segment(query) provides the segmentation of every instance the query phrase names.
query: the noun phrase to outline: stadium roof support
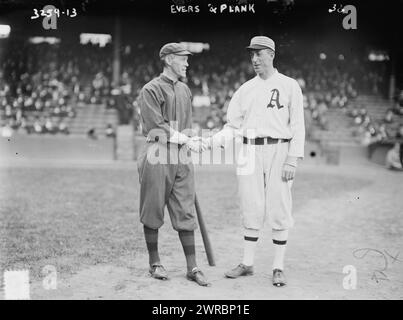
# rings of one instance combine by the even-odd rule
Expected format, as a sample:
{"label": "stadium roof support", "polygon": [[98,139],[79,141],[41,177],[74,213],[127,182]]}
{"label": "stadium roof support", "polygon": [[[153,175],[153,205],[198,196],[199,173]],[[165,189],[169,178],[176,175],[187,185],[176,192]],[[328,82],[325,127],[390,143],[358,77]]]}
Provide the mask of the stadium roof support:
{"label": "stadium roof support", "polygon": [[121,46],[121,25],[120,18],[117,14],[115,17],[115,24],[113,40],[113,87],[115,88],[119,87],[120,82],[121,64],[120,50],[119,50]]}

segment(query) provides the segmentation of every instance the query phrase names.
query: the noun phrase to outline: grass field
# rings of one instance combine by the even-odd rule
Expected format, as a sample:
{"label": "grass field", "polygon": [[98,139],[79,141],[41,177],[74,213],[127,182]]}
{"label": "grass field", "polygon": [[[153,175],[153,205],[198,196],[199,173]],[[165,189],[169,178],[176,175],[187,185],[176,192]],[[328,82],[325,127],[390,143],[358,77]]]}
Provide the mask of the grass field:
{"label": "grass field", "polygon": [[[117,164],[103,167],[45,167],[15,166],[0,168],[0,199],[1,243],[0,270],[29,269],[32,282],[40,281],[42,268],[47,265],[55,265],[59,277],[66,281],[78,274],[97,266],[111,266],[131,269],[133,277],[144,276],[147,269],[145,245],[138,215],[138,177],[135,164],[122,166]],[[326,170],[306,169],[301,168],[294,185],[294,216],[296,220],[295,234],[290,238],[289,260],[292,268],[303,267],[308,273],[310,262],[315,267],[322,265],[331,269],[336,260],[351,254],[351,248],[373,244],[382,238],[384,246],[401,247],[403,225],[401,217],[401,199],[397,204],[400,208],[387,207],[383,217],[375,213],[365,212],[375,205],[370,196],[371,192],[382,201],[383,192],[391,192],[379,186],[380,171],[374,170],[372,175],[361,175],[350,169],[351,174],[341,174],[339,169]],[[196,175],[197,194],[206,220],[215,251],[219,272],[233,265],[240,258],[241,248],[236,178],[232,170],[208,170],[198,169]],[[161,231],[161,256],[169,262],[174,272],[183,272],[184,260],[177,236],[167,219]],[[198,258],[202,266],[207,265],[200,236],[197,240]],[[393,190],[399,190],[398,179],[386,172],[387,177],[380,177],[385,181],[393,182]],[[213,280],[222,278],[211,271]],[[402,284],[401,272],[396,278]],[[268,235],[262,243],[270,243]],[[337,249],[344,252],[338,257]],[[390,294],[403,294],[401,290]],[[341,242],[350,240],[350,245]],[[320,263],[314,263],[315,259],[320,259]],[[160,285],[151,282],[146,285]],[[367,215],[368,221],[361,220]]]}

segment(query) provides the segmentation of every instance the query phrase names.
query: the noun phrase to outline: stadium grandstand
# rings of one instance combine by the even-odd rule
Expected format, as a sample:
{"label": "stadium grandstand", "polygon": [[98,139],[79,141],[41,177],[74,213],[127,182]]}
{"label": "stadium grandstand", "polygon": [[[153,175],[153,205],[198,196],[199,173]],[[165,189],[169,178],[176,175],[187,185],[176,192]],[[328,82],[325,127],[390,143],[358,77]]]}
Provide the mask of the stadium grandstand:
{"label": "stadium grandstand", "polygon": [[[12,1],[2,7],[8,9],[0,18],[0,24],[9,26],[0,42],[0,130],[2,137],[62,136],[66,139],[81,137],[88,140],[113,139],[114,158],[136,159],[136,141],[142,140],[139,109],[137,99],[141,87],[162,71],[157,51],[163,43],[171,41],[185,42],[194,53],[186,81],[192,91],[193,101],[194,128],[219,129],[226,123],[226,110],[233,93],[242,83],[255,76],[244,48],[252,34],[268,34],[278,43],[279,53],[274,65],[283,73],[297,79],[303,91],[307,137],[310,142],[317,144],[322,151],[348,146],[367,150],[370,157],[378,146],[389,146],[403,138],[403,84],[398,58],[399,48],[390,44],[397,38],[397,32],[384,26],[375,35],[368,26],[374,12],[367,6],[360,17],[360,28],[348,31],[342,28],[341,19],[325,11],[325,5],[313,10],[313,1],[283,1],[254,1],[270,12],[270,22],[266,22],[259,14],[242,17],[244,25],[237,24],[241,18],[223,14],[207,26],[205,20],[207,13],[188,15],[166,14],[162,5],[154,11],[155,17],[149,12],[143,16],[137,12],[150,7],[136,7],[128,0],[120,10],[107,11],[107,6],[99,1],[73,1],[67,6],[80,8],[78,17],[59,17],[57,30],[46,30],[40,21],[28,18],[34,7],[40,8],[41,0],[35,5],[28,1]],[[312,12],[313,19],[305,23],[303,30],[299,28],[301,12]],[[54,1],[56,7],[63,5],[63,1]],[[298,15],[292,10],[299,5]],[[186,29],[193,18],[196,22]],[[124,148],[133,151],[119,153]],[[130,15],[124,9],[131,8]]]}

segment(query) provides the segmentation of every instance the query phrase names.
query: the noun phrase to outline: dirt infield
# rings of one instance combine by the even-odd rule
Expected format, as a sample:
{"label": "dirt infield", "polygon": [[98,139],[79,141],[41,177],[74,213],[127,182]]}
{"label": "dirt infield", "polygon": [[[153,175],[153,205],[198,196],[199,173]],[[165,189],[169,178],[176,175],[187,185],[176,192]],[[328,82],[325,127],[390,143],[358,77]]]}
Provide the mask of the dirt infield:
{"label": "dirt infield", "polygon": [[[266,226],[258,245],[254,276],[235,280],[224,279],[223,272],[240,262],[242,254],[242,243],[235,173],[230,167],[197,167],[196,177],[197,193],[210,234],[217,265],[213,267],[208,266],[199,231],[196,238],[198,263],[213,284],[211,288],[203,288],[185,279],[185,261],[177,234],[172,229],[168,216],[160,232],[160,250],[162,260],[170,275],[170,280],[163,282],[152,279],[147,275],[147,257],[141,226],[138,221],[138,178],[134,163],[74,166],[22,164],[0,166],[0,195],[1,241],[0,270],[29,269],[31,278],[31,299],[317,299],[403,299],[403,255],[399,256],[403,249],[403,205],[402,188],[403,174],[395,173],[373,165],[357,167],[319,166],[301,165],[294,186],[294,216],[297,224],[290,234],[286,263],[286,273],[289,283],[284,289],[271,286],[271,266],[273,255],[269,226]],[[42,268],[47,265],[55,266],[57,273],[57,290],[44,290]],[[351,264],[357,272],[356,289],[348,290],[343,287],[343,281],[348,274],[343,274],[343,268]]]}

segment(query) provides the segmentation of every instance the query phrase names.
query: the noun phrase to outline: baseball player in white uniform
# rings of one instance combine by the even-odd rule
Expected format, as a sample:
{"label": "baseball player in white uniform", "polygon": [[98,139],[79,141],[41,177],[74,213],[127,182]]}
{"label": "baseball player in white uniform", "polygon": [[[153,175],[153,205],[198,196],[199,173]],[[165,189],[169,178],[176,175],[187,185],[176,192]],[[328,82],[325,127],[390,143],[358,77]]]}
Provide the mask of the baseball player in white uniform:
{"label": "baseball player in white uniform", "polygon": [[304,154],[305,129],[302,91],[297,81],[280,73],[273,66],[273,60],[275,56],[275,44],[273,40],[264,36],[257,36],[252,38],[248,47],[253,67],[257,75],[242,85],[234,94],[230,102],[227,113],[227,122],[223,129],[208,140],[210,147],[222,146],[226,144],[226,140],[241,136],[242,142],[241,152],[244,164],[253,170],[237,170],[239,192],[244,234],[244,248],[243,261],[235,268],[225,273],[227,278],[234,278],[253,274],[254,255],[259,233],[267,219],[272,229],[272,235],[274,247],[273,276],[273,285],[282,286],[286,284],[286,279],[284,275],[284,259],[289,229],[293,226],[291,189],[297,166],[298,160],[303,158]]}

